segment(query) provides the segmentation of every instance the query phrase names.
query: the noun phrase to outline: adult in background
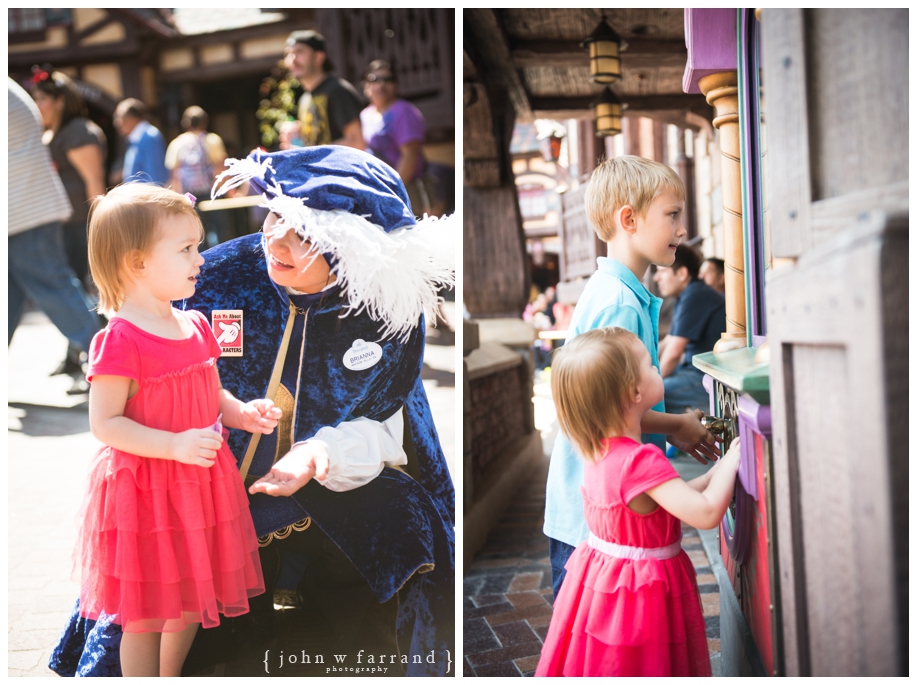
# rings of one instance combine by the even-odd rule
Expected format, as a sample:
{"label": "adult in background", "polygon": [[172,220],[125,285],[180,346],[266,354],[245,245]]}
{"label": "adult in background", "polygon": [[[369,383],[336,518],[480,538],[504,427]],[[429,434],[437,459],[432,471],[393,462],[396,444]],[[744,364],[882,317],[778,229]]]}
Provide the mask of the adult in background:
{"label": "adult in background", "polygon": [[369,64],[363,79],[364,94],[371,102],[360,114],[363,136],[368,151],[394,168],[398,173],[407,189],[412,209],[416,216],[441,214],[443,207],[437,207],[432,180],[428,176],[422,149],[426,136],[426,128],[423,116],[419,109],[407,101],[398,97],[397,78],[389,63],[383,60],[375,60]]}
{"label": "adult in background", "polygon": [[70,265],[82,283],[86,284],[89,271],[88,266],[86,227],[90,199],[105,192],[105,173],[106,139],[100,127],[88,119],[86,104],[72,80],[63,73],[38,70],[32,76],[32,96],[38,108],[45,130],[44,139],[74,211],[64,225],[64,243]]}
{"label": "adult in background", "polygon": [[[200,106],[191,106],[184,111],[181,122],[183,132],[170,143],[166,151],[165,165],[171,172],[171,188],[180,193],[192,193],[198,202],[211,199],[211,189],[217,175],[223,171],[227,155],[224,143],[218,134],[207,131],[209,119],[207,114]],[[208,246],[213,246],[229,238],[224,214],[220,211],[202,211],[198,212],[205,230]]]}
{"label": "adult in background", "polygon": [[659,344],[660,371],[665,385],[665,407],[667,413],[680,414],[691,409],[701,409],[705,411],[709,408],[709,398],[702,384],[703,373],[691,364],[694,354],[712,351],[713,347],[726,328],[725,302],[723,296],[698,278],[701,259],[697,252],[686,245],[679,245],[676,250],[675,260],[670,267],[658,266],[654,277],[662,297],[676,297],[669,333]]}
{"label": "adult in background", "polygon": [[[87,118],[88,110],[84,99],[71,79],[61,72],[35,68],[31,81],[31,93],[40,114],[45,131],[43,139],[48,149],[72,208],[72,214],[64,220],[62,231],[66,260],[85,290],[92,291],[88,265],[87,224],[90,199],[105,192],[105,160],[107,152],[106,138],[100,127]],[[65,358],[53,373],[80,376],[82,372],[81,350],[71,341]]]}
{"label": "adult in background", "polygon": [[313,30],[293,31],[288,38],[285,51],[285,64],[292,76],[298,80],[305,90],[299,101],[298,115],[303,146],[324,145],[328,144],[349,146],[361,150],[365,148],[360,126],[360,112],[362,108],[359,95],[352,84],[343,79],[331,76],[333,65],[326,52],[326,42],[323,35]]}
{"label": "adult in background", "polygon": [[114,116],[114,124],[119,133],[126,139],[127,147],[125,153],[122,174],[122,181],[137,180],[156,183],[164,186],[169,183],[170,175],[165,165],[165,141],[161,132],[149,122],[150,113],[146,105],[136,98],[129,98],[122,101],[117,105]]}
{"label": "adult in background", "polygon": [[721,294],[725,294],[725,263],[723,259],[711,257],[704,260],[699,271],[699,278],[712,288]]}
{"label": "adult in background", "polygon": [[42,117],[34,102],[20,86],[8,77],[8,343],[12,337],[21,318],[27,296],[39,307],[78,351],[88,351],[92,338],[99,328],[99,318],[93,311],[94,305],[67,262],[63,246],[62,225],[71,215],[70,202],[60,179],[54,170],[49,151],[42,142]]}

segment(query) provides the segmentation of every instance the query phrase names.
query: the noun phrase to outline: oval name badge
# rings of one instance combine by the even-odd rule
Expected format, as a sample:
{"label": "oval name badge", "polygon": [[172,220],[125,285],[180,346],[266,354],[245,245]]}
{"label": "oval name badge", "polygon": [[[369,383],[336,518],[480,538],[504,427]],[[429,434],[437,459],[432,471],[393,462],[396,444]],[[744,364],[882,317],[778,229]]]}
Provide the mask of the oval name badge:
{"label": "oval name badge", "polygon": [[382,359],[382,348],[377,344],[373,342],[366,342],[361,339],[356,339],[344,355],[343,362],[346,368],[356,371],[372,367]]}

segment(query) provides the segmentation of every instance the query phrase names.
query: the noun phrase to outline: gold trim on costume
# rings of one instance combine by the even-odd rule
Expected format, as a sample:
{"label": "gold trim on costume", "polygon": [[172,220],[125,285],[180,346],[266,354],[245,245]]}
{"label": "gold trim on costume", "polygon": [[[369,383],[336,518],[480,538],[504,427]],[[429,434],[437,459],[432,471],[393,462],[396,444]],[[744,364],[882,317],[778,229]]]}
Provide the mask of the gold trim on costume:
{"label": "gold trim on costume", "polygon": [[414,575],[419,574],[427,573],[433,571],[435,567],[435,563],[429,563],[425,564],[421,564],[405,581],[396,591],[396,593],[401,591],[402,588],[412,579]]}
{"label": "gold trim on costume", "polygon": [[312,522],[311,517],[307,517],[290,525],[283,527],[278,530],[258,538],[259,547],[266,547],[275,540],[280,540],[285,539],[290,536],[293,531],[301,532],[309,528]]}
{"label": "gold trim on costume", "polygon": [[274,400],[274,404],[281,409],[282,415],[276,428],[277,434],[277,440],[275,454],[273,461],[275,463],[290,451],[292,444],[290,436],[293,425],[295,406],[295,402],[292,394],[283,384],[279,384]]}
{"label": "gold trim on costume", "polygon": [[[292,332],[297,308],[291,304],[289,314],[281,343],[279,352],[274,365],[265,398],[273,400],[280,382],[284,361]],[[254,433],[247,448],[243,461],[240,467],[240,474],[245,481],[258,445],[260,441],[261,433]]]}

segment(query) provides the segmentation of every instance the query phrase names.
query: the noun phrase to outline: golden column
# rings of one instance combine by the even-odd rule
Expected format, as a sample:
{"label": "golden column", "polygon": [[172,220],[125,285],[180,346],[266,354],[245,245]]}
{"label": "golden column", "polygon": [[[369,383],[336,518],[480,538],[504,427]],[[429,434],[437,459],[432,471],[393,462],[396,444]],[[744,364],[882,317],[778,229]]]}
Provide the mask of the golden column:
{"label": "golden column", "polygon": [[738,103],[737,71],[730,71],[707,75],[698,84],[708,103],[715,108],[714,127],[720,130],[719,146],[721,155],[721,165],[725,262],[725,281],[726,331],[714,347],[714,352],[718,353],[747,346],[743,238],[742,196]]}

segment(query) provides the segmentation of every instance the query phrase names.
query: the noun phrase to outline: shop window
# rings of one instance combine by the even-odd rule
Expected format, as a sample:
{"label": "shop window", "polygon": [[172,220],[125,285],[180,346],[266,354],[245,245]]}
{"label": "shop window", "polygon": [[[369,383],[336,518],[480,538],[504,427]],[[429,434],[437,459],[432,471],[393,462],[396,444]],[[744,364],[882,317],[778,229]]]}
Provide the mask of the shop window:
{"label": "shop window", "polygon": [[547,213],[547,199],[544,187],[534,186],[519,188],[518,193],[520,210],[523,220],[536,219],[541,219],[545,217]]}

